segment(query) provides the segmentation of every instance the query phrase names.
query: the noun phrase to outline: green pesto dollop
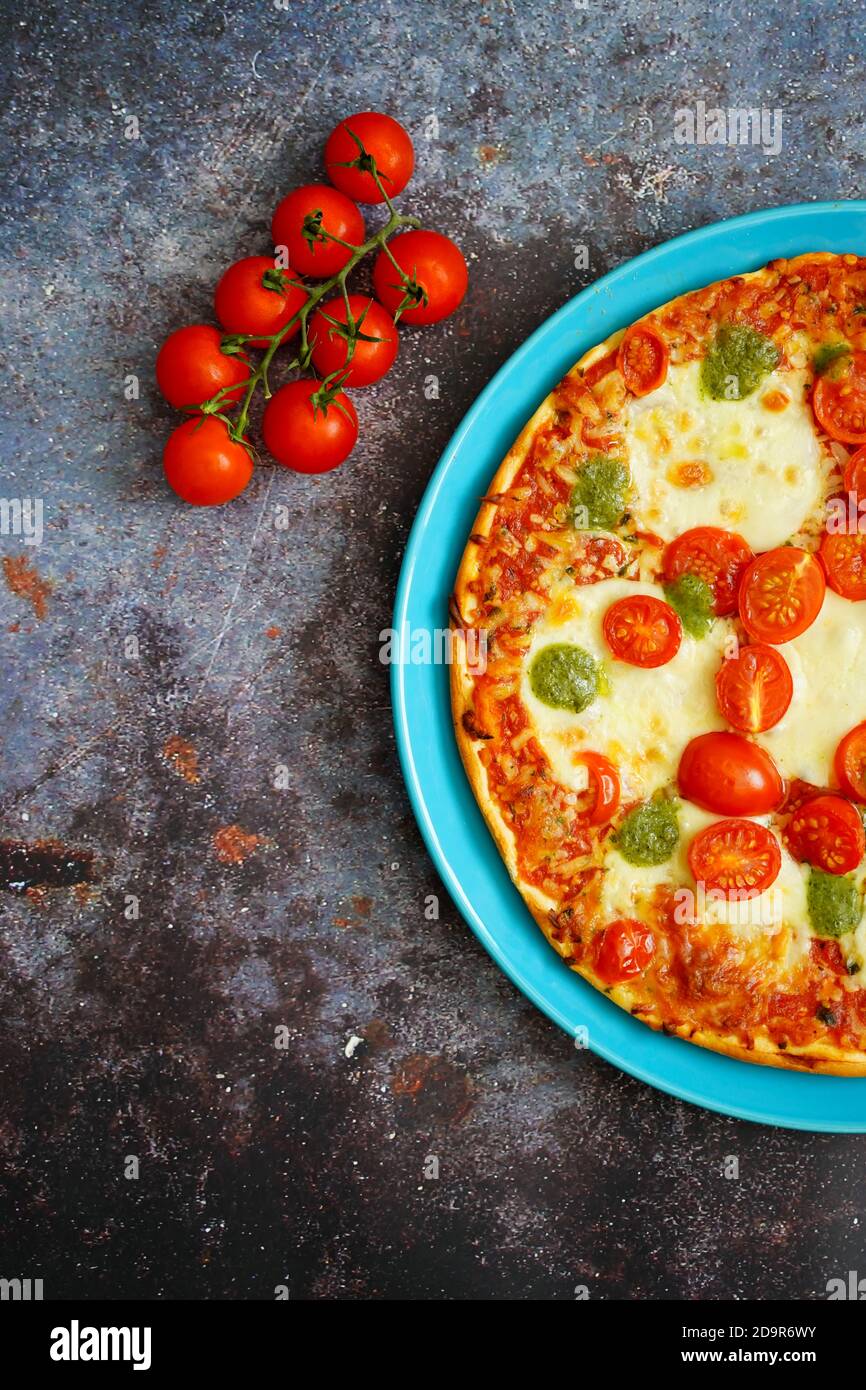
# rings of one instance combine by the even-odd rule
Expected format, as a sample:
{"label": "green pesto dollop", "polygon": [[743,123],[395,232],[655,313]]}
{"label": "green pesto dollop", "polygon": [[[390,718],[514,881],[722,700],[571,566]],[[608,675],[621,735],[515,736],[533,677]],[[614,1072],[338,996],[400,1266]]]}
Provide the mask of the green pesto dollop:
{"label": "green pesto dollop", "polygon": [[776,367],[780,359],[779,351],[772,341],[747,325],[727,325],[720,328],[701,366],[701,385],[706,394],[717,400],[739,400],[753,393],[766,375]]}
{"label": "green pesto dollop", "polygon": [[861,920],[863,909],[862,898],[854,880],[848,876],[831,874],[811,867],[807,891],[807,905],[813,928],[817,936],[837,938],[855,929]]}
{"label": "green pesto dollop", "polygon": [[679,615],[685,631],[697,639],[701,639],[710,631],[714,618],[714,597],[712,589],[703,578],[696,574],[687,572],[665,585],[664,589],[667,600]]}
{"label": "green pesto dollop", "polygon": [[579,529],[591,529],[610,530],[616,526],[625,511],[625,500],[629,481],[627,469],[621,461],[601,455],[593,455],[582,466],[571,495],[570,512],[572,523]]}
{"label": "green pesto dollop", "polygon": [[544,647],[535,656],[529,669],[529,681],[533,694],[542,702],[552,707],[579,713],[588,707],[597,696],[602,685],[602,673],[600,663],[581,647],[570,643],[555,643]]}
{"label": "green pesto dollop", "polygon": [[638,866],[649,866],[662,864],[670,858],[678,844],[679,832],[677,817],[678,802],[664,797],[657,797],[637,807],[626,817],[613,837],[613,843],[618,851],[630,864]]}
{"label": "green pesto dollop", "polygon": [[821,344],[812,357],[812,367],[816,376],[822,376],[840,359],[850,354],[851,350],[850,345],[843,341]]}

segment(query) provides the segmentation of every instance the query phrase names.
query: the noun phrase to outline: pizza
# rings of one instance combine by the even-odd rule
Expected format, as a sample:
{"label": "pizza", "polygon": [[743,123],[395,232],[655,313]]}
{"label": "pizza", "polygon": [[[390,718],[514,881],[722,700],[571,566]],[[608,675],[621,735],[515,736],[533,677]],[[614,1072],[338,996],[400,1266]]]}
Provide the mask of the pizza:
{"label": "pizza", "polygon": [[468,539],[450,602],[453,637],[451,688],[456,737],[472,788],[511,876],[551,945],[573,970],[649,1026],[743,1060],[816,1072],[866,1074],[866,258],[816,252],[681,295],[586,353],[536,411],[495,473]]}

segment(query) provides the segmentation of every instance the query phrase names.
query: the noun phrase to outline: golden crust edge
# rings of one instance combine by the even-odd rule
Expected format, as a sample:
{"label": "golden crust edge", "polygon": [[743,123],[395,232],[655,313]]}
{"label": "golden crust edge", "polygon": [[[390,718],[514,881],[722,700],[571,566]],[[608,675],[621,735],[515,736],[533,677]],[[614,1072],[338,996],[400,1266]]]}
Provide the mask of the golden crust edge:
{"label": "golden crust edge", "polygon": [[[679,1029],[665,1028],[664,1021],[647,1008],[644,1001],[625,986],[608,987],[588,968],[569,959],[553,935],[547,912],[537,910],[523,893],[529,910],[549,943],[567,966],[613,1004],[654,1030],[726,1056],[756,1065],[770,1065],[780,1069],[810,1074],[827,1074],[854,1078],[866,1075],[866,1053],[850,1054],[820,1045],[812,1049],[791,1047],[784,1049],[757,1034],[751,1047],[734,1035],[716,1033],[706,1029],[692,1029],[686,1024]],[[523,894],[520,883],[515,884]]]}

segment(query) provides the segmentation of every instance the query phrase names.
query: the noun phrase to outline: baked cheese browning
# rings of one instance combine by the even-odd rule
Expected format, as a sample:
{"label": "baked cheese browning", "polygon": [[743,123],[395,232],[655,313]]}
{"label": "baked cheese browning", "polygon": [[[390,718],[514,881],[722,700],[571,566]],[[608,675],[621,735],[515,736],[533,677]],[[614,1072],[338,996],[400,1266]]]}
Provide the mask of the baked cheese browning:
{"label": "baked cheese browning", "polygon": [[[866,541],[830,553],[824,528],[832,500],[856,474],[858,445],[866,443],[866,259],[820,253],[780,262],[679,298],[585,355],[537,411],[498,470],[480,510],[454,586],[455,625],[487,632],[487,666],[471,669],[460,653],[451,673],[457,739],[471,783],[509,870],[549,940],[572,967],[648,1024],[741,1058],[813,1070],[866,1075],[866,875],[861,807],[866,801],[866,594]],[[756,800],[753,768],[761,768],[762,791]]]}
{"label": "baked cheese browning", "polygon": [[[664,385],[648,397],[633,400],[626,413],[634,491],[634,516],[638,527],[657,532],[667,541],[694,527],[712,523],[740,533],[754,552],[767,550],[797,536],[821,508],[834,462],[817,439],[805,395],[808,371],[778,370],[768,376],[763,390],[757,390],[732,409],[730,401],[707,399],[702,390],[700,362],[672,368]],[[788,404],[780,410],[777,402],[784,397]]]}

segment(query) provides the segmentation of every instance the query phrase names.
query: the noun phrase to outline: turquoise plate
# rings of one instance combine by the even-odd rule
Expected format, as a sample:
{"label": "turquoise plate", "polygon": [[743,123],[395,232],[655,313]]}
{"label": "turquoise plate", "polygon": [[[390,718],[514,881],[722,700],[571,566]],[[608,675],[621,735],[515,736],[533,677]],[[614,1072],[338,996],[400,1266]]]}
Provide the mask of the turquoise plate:
{"label": "turquoise plate", "polygon": [[713,281],[761,267],[770,260],[809,251],[866,252],[866,200],[796,205],[748,214],[688,233],[627,262],[566,303],[515,352],[477,399],[452,438],[431,479],[410,534],[397,591],[393,628],[404,635],[401,660],[392,666],[392,698],[399,753],[414,812],[437,869],[459,909],[491,956],[528,998],[573,1038],[586,1028],[590,1047],[610,1062],[643,1081],[690,1102],[748,1120],[813,1131],[866,1133],[866,1081],[786,1072],[733,1060],[660,1034],[637,1022],[565,966],[543,937],[515,889],[482,818],[462,768],[451,725],[447,666],[410,663],[412,633],[447,627],[447,599],[480,498],[517,433],[552,387],[587,349],[665,301]]}

